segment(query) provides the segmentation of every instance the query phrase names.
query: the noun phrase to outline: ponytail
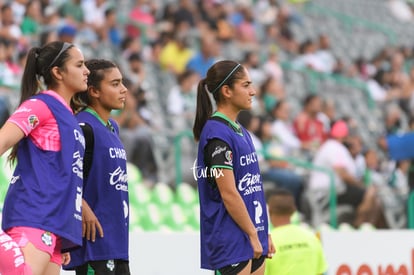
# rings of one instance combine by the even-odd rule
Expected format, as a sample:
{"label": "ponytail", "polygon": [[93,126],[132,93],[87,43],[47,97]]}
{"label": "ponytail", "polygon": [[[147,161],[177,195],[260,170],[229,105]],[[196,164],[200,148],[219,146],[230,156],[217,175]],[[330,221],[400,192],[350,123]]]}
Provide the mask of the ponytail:
{"label": "ponytail", "polygon": [[27,55],[27,59],[22,78],[21,83],[21,91],[20,104],[29,98],[37,93],[40,87],[40,82],[38,78],[39,73],[37,71],[37,60],[39,55],[40,47],[34,47],[30,49]]}
{"label": "ponytail", "polygon": [[[37,75],[37,59],[39,55],[40,47],[33,47],[28,51],[26,63],[21,81],[21,93],[20,98],[19,105],[29,98],[37,93],[39,89],[40,85]],[[11,151],[7,159],[11,165],[15,163],[17,156],[17,152],[18,146],[17,144],[13,146]]]}
{"label": "ponytail", "polygon": [[197,103],[196,114],[193,129],[193,133],[195,141],[199,141],[200,136],[203,128],[206,122],[211,116],[213,112],[213,108],[211,100],[209,94],[207,85],[204,79],[199,82],[197,90]]}

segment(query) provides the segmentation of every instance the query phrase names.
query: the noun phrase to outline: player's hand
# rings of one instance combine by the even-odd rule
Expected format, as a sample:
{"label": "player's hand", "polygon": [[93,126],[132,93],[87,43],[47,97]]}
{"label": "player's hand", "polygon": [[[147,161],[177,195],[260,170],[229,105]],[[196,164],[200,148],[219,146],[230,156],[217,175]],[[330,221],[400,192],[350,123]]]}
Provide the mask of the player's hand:
{"label": "player's hand", "polygon": [[269,233],[268,238],[268,251],[267,258],[272,258],[276,252],[275,246],[274,246],[271,235]]}
{"label": "player's hand", "polygon": [[263,253],[263,248],[259,239],[256,233],[255,236],[251,237],[250,238],[250,242],[252,246],[254,255],[252,257],[256,259],[261,257]]}
{"label": "player's hand", "polygon": [[96,238],[96,231],[98,231],[100,237],[104,237],[103,230],[103,229],[99,221],[94,213],[85,200],[82,200],[82,236],[86,238],[88,240],[94,242]]}
{"label": "player's hand", "polygon": [[71,257],[69,252],[64,252],[66,253],[62,253],[62,265],[68,265],[70,263]]}

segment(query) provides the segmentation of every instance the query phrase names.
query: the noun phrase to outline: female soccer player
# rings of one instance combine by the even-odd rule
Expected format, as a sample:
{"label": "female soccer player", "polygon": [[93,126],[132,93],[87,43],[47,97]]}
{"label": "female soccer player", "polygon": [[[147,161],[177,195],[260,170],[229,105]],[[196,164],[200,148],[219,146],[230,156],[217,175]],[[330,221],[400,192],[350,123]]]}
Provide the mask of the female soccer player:
{"label": "female soccer player", "polygon": [[[128,241],[129,211],[128,188],[126,165],[126,153],[119,137],[119,128],[115,121],[109,117],[112,109],[123,109],[125,102],[127,90],[123,83],[122,76],[117,66],[111,61],[94,59],[86,61],[86,65],[90,72],[88,79],[88,88],[86,92],[80,93],[74,96],[72,107],[80,111],[76,116],[80,124],[88,124],[89,130],[83,126],[86,143],[86,147],[84,167],[85,177],[83,193],[84,202],[83,207],[83,223],[84,241],[82,247],[71,252],[71,262],[68,268],[75,269],[77,275],[88,274],[88,264],[93,268],[96,274],[103,275],[130,275],[128,259]],[[93,140],[90,160],[89,149]]]}
{"label": "female soccer player", "polygon": [[[246,130],[235,121],[239,111],[251,108],[252,99],[255,94],[248,71],[241,65],[232,61],[221,61],[216,63],[208,70],[206,78],[199,82],[198,88],[196,116],[193,131],[195,140],[199,142],[197,164],[198,186],[200,201],[201,235],[201,267],[206,269],[219,270],[222,275],[235,274],[254,274],[259,275],[264,273],[264,261],[266,256],[271,257],[274,252],[274,247],[268,234],[268,220],[262,182],[256,153],[250,136]],[[212,103],[209,96],[212,95],[217,105],[217,111],[213,113]]]}
{"label": "female soccer player", "polygon": [[[0,246],[0,270],[8,270],[4,274],[59,275],[61,263],[66,264],[69,260],[68,254],[64,254],[63,260],[61,252],[82,244],[82,223],[81,219],[82,191],[82,162],[84,151],[84,137],[70,107],[70,100],[75,93],[86,90],[89,71],[85,66],[84,58],[80,50],[72,44],[61,42],[53,42],[40,48],[36,46],[29,51],[22,79],[20,105],[0,130],[0,155],[13,146],[8,160],[17,162],[4,203],[2,223],[3,237],[9,236],[18,247],[12,247],[17,253],[23,253],[25,263],[18,264],[8,262],[7,254],[10,247]],[[23,265],[27,265],[25,273],[19,272]],[[46,86],[45,90],[40,86],[41,82]]]}

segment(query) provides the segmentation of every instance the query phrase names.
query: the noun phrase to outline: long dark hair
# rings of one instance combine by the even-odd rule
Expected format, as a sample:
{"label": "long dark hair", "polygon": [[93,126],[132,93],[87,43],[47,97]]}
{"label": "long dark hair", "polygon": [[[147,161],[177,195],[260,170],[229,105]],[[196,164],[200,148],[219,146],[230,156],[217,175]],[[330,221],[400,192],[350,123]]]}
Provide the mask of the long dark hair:
{"label": "long dark hair", "polygon": [[[119,67],[113,62],[108,60],[102,59],[91,59],[86,61],[85,60],[85,65],[91,73],[88,76],[88,87],[96,87],[99,91],[102,80],[105,78],[105,72],[110,69],[117,68]],[[75,113],[80,111],[84,109],[92,103],[88,95],[88,91],[84,91],[76,94],[72,97],[71,102],[71,107]]]}
{"label": "long dark hair", "polygon": [[228,60],[224,60],[216,63],[211,67],[209,69],[206,77],[199,82],[197,92],[197,103],[196,114],[193,128],[194,140],[199,141],[202,129],[207,121],[211,116],[213,112],[213,106],[209,94],[212,94],[217,105],[219,105],[221,101],[221,87],[227,85],[231,88],[233,88],[235,81],[244,77],[244,68],[236,62]]}
{"label": "long dark hair", "polygon": [[[42,88],[41,82],[43,81],[44,85],[48,88],[54,87],[56,85],[56,81],[51,72],[52,67],[58,67],[63,69],[69,56],[68,50],[74,46],[66,42],[56,41],[47,44],[41,47],[34,47],[30,49],[27,55],[27,59],[23,74],[21,81],[21,89],[20,104],[32,96],[38,93]],[[16,159],[18,146],[16,143],[7,159],[13,164]]]}

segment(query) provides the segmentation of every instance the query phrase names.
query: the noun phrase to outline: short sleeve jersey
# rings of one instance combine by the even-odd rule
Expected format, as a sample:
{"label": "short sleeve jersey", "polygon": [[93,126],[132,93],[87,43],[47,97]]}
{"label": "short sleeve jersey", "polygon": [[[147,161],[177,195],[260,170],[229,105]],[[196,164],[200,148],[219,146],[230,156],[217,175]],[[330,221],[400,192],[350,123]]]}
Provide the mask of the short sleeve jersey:
{"label": "short sleeve jersey", "polygon": [[[13,114],[9,117],[8,121],[15,124],[24,132],[25,136],[29,136],[30,138],[36,146],[42,149],[50,151],[58,151],[61,149],[60,136],[56,120],[49,108],[43,101],[36,99],[29,99],[21,104]],[[71,109],[61,96],[52,90],[41,92],[50,95],[54,97],[72,112]]]}
{"label": "short sleeve jersey", "polygon": [[223,168],[233,170],[232,154],[232,150],[227,143],[220,139],[213,139],[206,145],[205,152],[205,160],[207,165],[212,169],[216,168]]}

